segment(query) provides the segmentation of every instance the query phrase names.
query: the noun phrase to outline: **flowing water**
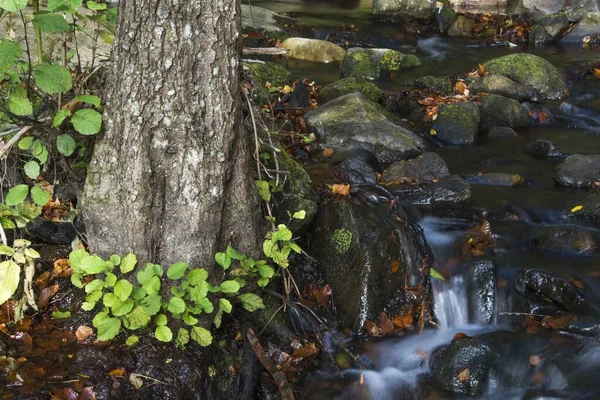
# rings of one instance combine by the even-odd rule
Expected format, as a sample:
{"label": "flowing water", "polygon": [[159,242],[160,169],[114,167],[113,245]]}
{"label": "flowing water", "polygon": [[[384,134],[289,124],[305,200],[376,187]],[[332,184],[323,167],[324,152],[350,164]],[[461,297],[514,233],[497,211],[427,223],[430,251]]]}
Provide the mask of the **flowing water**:
{"label": "flowing water", "polygon": [[[524,268],[533,268],[567,276],[585,288],[585,299],[596,308],[590,317],[592,324],[597,321],[600,302],[599,256],[570,255],[531,248],[529,243],[532,232],[546,226],[578,224],[598,238],[600,234],[597,223],[572,221],[570,209],[584,201],[588,191],[557,186],[554,182],[555,167],[560,162],[536,157],[524,152],[522,147],[539,139],[551,140],[558,149],[569,154],[600,154],[600,80],[577,81],[570,72],[583,63],[599,61],[600,50],[579,47],[543,46],[525,48],[487,47],[476,41],[407,33],[397,24],[373,23],[369,18],[370,1],[255,1],[251,4],[282,12],[294,12],[301,25],[311,27],[315,37],[327,39],[333,27],[352,24],[358,26],[357,38],[362,44],[406,50],[418,48],[419,56],[426,62],[423,67],[377,82],[382,89],[402,89],[406,77],[429,75],[442,76],[468,72],[483,61],[515,52],[528,52],[542,56],[567,73],[572,96],[562,101],[544,103],[554,116],[553,125],[518,130],[519,138],[500,142],[486,142],[473,146],[437,148],[437,152],[447,163],[451,173],[466,177],[485,170],[518,174],[528,183],[522,187],[473,186],[471,215],[460,215],[454,219],[437,217],[415,208],[408,213],[423,229],[434,254],[436,268],[449,276],[447,281],[433,281],[434,307],[440,329],[428,329],[422,334],[358,345],[358,351],[368,367],[363,372],[364,385],[359,384],[361,373],[359,369],[333,372],[324,367],[306,382],[305,397],[311,399],[386,399],[457,398],[432,386],[428,379],[430,355],[438,348],[451,342],[455,334],[484,335],[497,344],[498,357],[483,397],[496,399],[553,398],[600,398],[600,345],[596,339],[557,334],[523,335],[507,332],[514,328],[518,314],[529,312],[515,288],[518,275]],[[480,325],[469,311],[474,300],[473,285],[458,255],[461,244],[473,234],[474,221],[481,221],[484,217],[489,220],[494,242],[494,254],[488,256],[495,261],[497,286],[492,323]],[[319,64],[282,58],[274,58],[299,78],[310,77],[320,85],[339,80],[339,64]],[[532,361],[532,355],[547,360],[539,365]]]}

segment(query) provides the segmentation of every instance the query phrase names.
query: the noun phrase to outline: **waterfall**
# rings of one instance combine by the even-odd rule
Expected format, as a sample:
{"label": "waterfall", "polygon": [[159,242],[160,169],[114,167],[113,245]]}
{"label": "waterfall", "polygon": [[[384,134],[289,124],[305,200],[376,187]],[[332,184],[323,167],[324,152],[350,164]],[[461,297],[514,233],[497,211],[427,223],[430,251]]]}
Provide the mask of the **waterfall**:
{"label": "waterfall", "polygon": [[440,328],[456,328],[465,326],[469,323],[468,312],[469,308],[468,299],[467,286],[462,275],[452,277],[449,281],[432,280],[432,286],[434,298],[434,309]]}

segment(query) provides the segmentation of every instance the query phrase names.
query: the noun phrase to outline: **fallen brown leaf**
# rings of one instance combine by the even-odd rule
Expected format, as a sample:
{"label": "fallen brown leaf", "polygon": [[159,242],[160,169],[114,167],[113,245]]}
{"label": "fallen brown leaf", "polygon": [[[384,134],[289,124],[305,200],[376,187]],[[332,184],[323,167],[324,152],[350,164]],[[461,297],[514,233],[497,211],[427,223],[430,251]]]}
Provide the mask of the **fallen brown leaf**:
{"label": "fallen brown leaf", "polygon": [[80,325],[77,329],[75,333],[76,337],[79,342],[82,342],[88,339],[93,333],[93,329],[90,327],[84,325]]}

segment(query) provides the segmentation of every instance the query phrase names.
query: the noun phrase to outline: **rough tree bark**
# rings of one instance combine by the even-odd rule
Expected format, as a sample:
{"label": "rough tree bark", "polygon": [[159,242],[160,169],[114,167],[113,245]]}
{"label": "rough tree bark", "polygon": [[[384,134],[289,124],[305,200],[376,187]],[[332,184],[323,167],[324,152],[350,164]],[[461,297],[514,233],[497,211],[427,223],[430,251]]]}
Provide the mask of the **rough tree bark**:
{"label": "rough tree bark", "polygon": [[105,104],[105,132],[96,145],[81,204],[91,250],[101,255],[134,252],[140,260],[166,264],[185,260],[196,266],[214,265],[214,255],[229,243],[245,251],[257,248],[259,202],[254,189],[249,135],[244,133],[241,123],[238,63],[240,6],[237,0],[121,0],[117,35]]}

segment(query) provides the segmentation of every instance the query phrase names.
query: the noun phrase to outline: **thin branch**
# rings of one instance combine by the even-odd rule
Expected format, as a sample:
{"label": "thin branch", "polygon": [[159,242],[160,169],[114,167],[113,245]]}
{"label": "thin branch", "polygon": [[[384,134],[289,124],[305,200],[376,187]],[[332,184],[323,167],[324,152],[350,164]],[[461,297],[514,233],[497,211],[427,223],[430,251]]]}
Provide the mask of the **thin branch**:
{"label": "thin branch", "polygon": [[33,125],[29,125],[24,127],[7,142],[0,149],[0,158],[2,158],[7,151],[20,139],[20,137],[34,127]]}

